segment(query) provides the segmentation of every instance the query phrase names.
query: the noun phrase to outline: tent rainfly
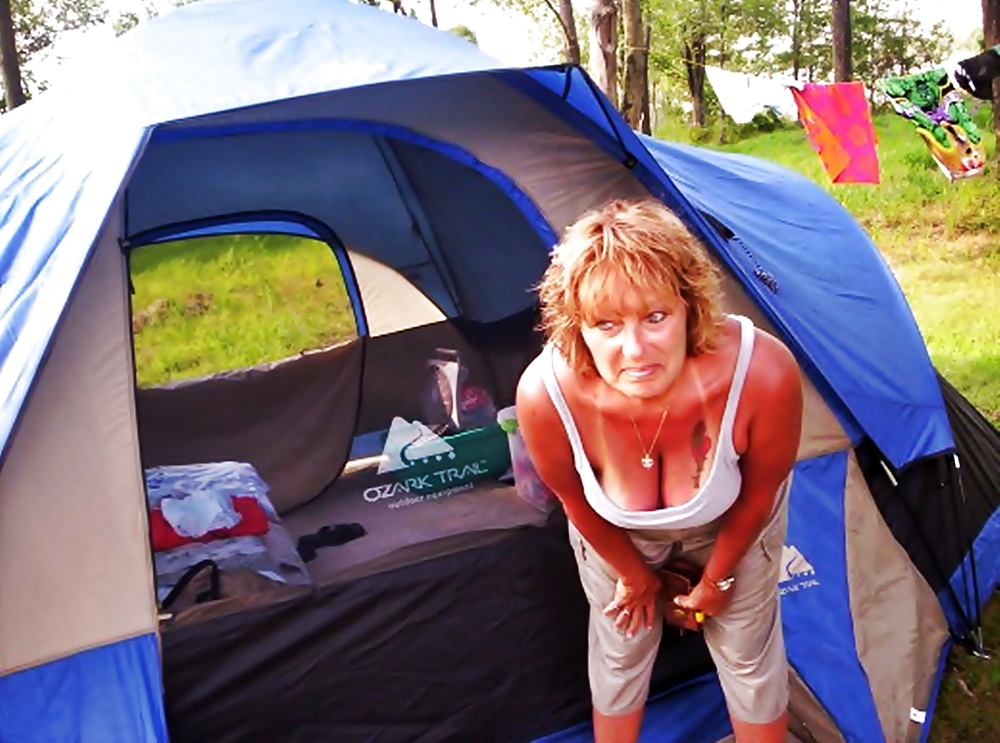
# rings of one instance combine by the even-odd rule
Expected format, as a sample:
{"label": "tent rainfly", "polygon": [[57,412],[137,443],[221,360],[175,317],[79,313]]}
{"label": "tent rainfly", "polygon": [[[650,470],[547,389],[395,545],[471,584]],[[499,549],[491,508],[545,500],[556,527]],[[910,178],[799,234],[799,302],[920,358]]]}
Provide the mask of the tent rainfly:
{"label": "tent rainfly", "polygon": [[[794,173],[758,160],[657,141],[633,133],[578,66],[509,69],[460,38],[376,9],[339,0],[202,0],[140,25],[47,93],[0,120],[0,741],[159,742],[168,741],[578,741],[587,737],[586,608],[559,510],[546,514],[523,502],[501,476],[510,460],[492,412],[511,403],[518,375],[540,347],[534,286],[561,231],[583,213],[615,197],[652,197],[670,206],[705,244],[724,273],[727,305],[787,342],[801,364],[806,403],[783,559],[782,618],[793,675],[792,733],[798,741],[919,741],[927,736],[945,653],[954,642],[976,643],[980,608],[1000,578],[996,478],[1000,468],[999,435],[934,370],[914,319],[892,274],[861,227],[823,190]],[[355,340],[273,364],[145,389],[136,384],[130,316],[131,257],[150,246],[229,234],[285,234],[322,240],[340,263],[358,329]],[[186,548],[158,549],[155,536],[178,472],[258,496],[268,532],[223,540],[241,555],[285,559],[255,572],[262,589],[162,611]],[[667,637],[658,657],[644,733],[651,740],[713,743],[731,735],[720,690],[700,636]]]}

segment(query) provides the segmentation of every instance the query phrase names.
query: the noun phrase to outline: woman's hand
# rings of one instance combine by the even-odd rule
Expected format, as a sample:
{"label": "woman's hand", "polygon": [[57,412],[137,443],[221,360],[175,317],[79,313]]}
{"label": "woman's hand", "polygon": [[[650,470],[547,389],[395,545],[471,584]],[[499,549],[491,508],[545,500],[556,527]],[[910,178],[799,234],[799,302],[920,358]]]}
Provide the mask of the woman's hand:
{"label": "woman's hand", "polygon": [[724,612],[732,600],[733,589],[723,591],[702,579],[695,587],[690,594],[677,596],[674,600],[675,604],[691,612],[700,612],[707,616],[716,616]]}
{"label": "woman's hand", "polygon": [[604,610],[605,615],[615,618],[615,627],[630,639],[642,626],[652,629],[658,607],[657,602],[661,586],[660,581],[651,570],[643,577],[642,582],[637,584],[618,578],[614,599]]}

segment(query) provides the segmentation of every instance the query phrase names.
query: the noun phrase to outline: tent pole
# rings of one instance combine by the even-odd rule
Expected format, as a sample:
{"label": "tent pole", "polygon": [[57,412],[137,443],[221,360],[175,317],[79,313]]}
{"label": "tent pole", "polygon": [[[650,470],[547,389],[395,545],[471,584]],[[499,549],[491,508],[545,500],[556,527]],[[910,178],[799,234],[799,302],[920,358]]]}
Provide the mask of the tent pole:
{"label": "tent pole", "polygon": [[[967,642],[969,652],[974,657],[988,660],[992,657],[985,646],[982,627],[981,601],[976,563],[974,538],[967,536],[966,521],[963,517],[966,511],[959,507],[959,499],[964,507],[967,503],[962,481],[960,460],[957,452],[954,452],[947,466],[952,494],[952,500],[960,537],[967,551],[972,584],[972,594],[973,608]],[[963,583],[966,588],[966,598],[968,601],[968,582],[966,578],[965,560],[961,562]]]}

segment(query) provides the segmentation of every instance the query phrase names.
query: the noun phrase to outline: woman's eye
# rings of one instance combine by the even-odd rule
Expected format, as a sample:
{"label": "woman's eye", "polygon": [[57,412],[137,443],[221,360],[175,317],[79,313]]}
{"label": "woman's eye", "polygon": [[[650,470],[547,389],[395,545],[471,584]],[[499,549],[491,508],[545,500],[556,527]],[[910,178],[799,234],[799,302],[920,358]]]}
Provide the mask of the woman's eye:
{"label": "woman's eye", "polygon": [[656,311],[651,313],[647,317],[647,321],[654,323],[658,323],[662,321],[667,317],[667,313],[662,311]]}
{"label": "woman's eye", "polygon": [[598,329],[605,332],[613,330],[615,326],[615,322],[608,320],[604,320],[596,322],[595,327]]}

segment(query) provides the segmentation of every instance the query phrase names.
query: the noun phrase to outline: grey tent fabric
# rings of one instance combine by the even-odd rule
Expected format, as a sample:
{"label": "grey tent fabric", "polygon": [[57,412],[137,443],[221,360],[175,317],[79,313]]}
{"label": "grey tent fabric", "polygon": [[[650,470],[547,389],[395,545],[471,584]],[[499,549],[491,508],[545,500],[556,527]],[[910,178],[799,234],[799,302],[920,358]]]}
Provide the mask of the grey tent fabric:
{"label": "grey tent fabric", "polygon": [[285,210],[318,219],[330,227],[348,248],[393,268],[409,278],[449,317],[457,314],[453,298],[418,231],[374,138],[364,133],[322,130],[285,132],[158,142],[148,148],[130,184],[128,228],[131,235],[167,225],[223,215]]}
{"label": "grey tent fabric", "polygon": [[115,239],[121,215],[118,203],[106,219],[106,228],[76,292],[24,414],[0,476],[0,676],[93,647],[154,631],[156,627],[152,566],[133,404],[133,374],[125,297],[127,280],[123,257]]}
{"label": "grey tent fabric", "polygon": [[[501,193],[496,185],[474,170],[431,150],[397,140],[392,144],[442,249],[449,272],[455,277],[463,306],[469,305],[468,315],[473,321],[486,322],[497,320],[528,308],[536,301],[531,290],[548,264],[548,248],[507,196]],[[504,229],[483,229],[484,224],[504,225]],[[478,299],[474,302],[464,301],[462,297]]]}
{"label": "grey tent fabric", "polygon": [[348,456],[355,425],[362,370],[362,343],[358,339],[342,345],[278,363],[140,390],[137,394],[137,412],[144,467],[220,461],[246,462],[252,464],[270,488],[269,498],[280,513],[311,499],[336,478]]}

